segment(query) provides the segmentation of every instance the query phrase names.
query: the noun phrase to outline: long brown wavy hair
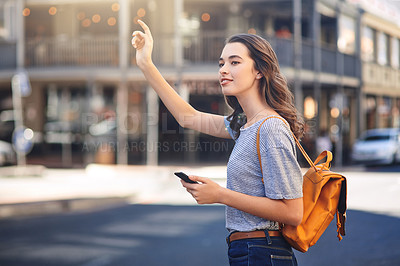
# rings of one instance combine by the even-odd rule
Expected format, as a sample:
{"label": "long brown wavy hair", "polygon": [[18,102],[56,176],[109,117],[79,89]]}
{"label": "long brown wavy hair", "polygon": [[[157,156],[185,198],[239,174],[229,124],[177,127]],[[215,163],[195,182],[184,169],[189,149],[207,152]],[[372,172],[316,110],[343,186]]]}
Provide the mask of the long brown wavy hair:
{"label": "long brown wavy hair", "polygon": [[[255,69],[261,73],[263,77],[260,80],[259,86],[260,92],[265,98],[268,105],[272,108],[289,123],[291,129],[297,138],[301,138],[304,130],[304,124],[302,116],[298,112],[294,104],[294,98],[292,92],[289,90],[286,79],[281,73],[277,57],[269,42],[259,36],[250,34],[238,34],[227,39],[226,44],[231,43],[242,43],[247,47],[250,56],[254,61]],[[230,126],[236,134],[236,138],[239,137],[240,131],[240,127],[244,125],[247,121],[243,110],[235,96],[225,96],[226,101],[233,110],[233,112],[227,117],[230,122]]]}

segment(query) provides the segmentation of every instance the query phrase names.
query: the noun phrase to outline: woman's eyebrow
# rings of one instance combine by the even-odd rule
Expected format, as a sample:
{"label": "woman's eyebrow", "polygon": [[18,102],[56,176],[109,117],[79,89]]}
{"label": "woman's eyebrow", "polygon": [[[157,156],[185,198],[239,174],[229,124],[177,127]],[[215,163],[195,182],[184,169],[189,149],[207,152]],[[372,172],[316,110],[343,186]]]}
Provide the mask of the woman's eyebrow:
{"label": "woman's eyebrow", "polygon": [[[236,58],[241,59],[243,58],[238,55],[232,55],[227,58],[229,59],[231,59],[229,60]],[[223,61],[224,60],[222,57],[218,60],[222,60]]]}

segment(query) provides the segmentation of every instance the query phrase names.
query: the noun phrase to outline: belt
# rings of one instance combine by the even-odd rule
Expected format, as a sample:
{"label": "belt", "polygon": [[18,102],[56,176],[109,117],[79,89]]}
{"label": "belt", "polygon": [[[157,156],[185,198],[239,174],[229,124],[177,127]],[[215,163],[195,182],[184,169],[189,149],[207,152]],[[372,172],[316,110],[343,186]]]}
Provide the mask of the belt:
{"label": "belt", "polygon": [[[235,232],[226,238],[227,243],[229,244],[234,241],[237,240],[253,238],[265,238],[266,236],[264,231],[258,230],[257,231],[243,232]],[[281,232],[279,231],[268,231],[270,237],[278,237],[282,236]]]}

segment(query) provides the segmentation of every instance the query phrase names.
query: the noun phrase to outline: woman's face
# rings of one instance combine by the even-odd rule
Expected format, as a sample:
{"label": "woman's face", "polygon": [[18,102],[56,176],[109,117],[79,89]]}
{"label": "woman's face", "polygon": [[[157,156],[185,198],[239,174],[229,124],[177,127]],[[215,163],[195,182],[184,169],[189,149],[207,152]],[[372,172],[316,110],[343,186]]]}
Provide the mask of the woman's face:
{"label": "woman's face", "polygon": [[258,90],[260,75],[254,67],[254,60],[249,56],[249,52],[246,46],[241,43],[236,42],[226,44],[219,60],[219,79],[223,94],[227,96],[239,96],[253,89]]}

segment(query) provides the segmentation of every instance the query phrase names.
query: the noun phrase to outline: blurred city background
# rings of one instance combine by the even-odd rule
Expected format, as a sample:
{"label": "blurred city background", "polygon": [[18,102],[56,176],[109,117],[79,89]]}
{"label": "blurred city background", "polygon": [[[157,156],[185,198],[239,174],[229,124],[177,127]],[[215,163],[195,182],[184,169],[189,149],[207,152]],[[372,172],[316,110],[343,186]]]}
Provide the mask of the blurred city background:
{"label": "blurred city background", "polygon": [[[152,91],[135,65],[135,50],[130,46],[131,33],[139,28],[137,21],[140,17],[151,27],[155,40],[154,61],[166,78],[187,101],[200,110],[227,115],[229,111],[224,101],[217,79],[217,62],[226,38],[232,34],[242,32],[258,34],[269,40],[276,52],[282,69],[296,98],[296,105],[306,119],[306,133],[302,143],[313,158],[318,151],[317,138],[326,135],[331,140],[336,165],[348,165],[351,161],[351,151],[356,140],[366,129],[399,127],[400,89],[400,24],[399,1],[350,0],[346,1],[261,1],[131,0],[81,0],[77,1],[23,0],[1,0],[0,5],[0,95],[1,139],[10,143],[14,129],[23,127],[25,134],[15,134],[28,163],[57,167],[81,167],[91,163],[147,164],[154,165],[180,162],[191,163],[226,163],[232,143],[216,139],[180,127]],[[13,96],[12,81],[15,76]]]}
{"label": "blurred city background", "polygon": [[[226,176],[225,167],[234,141],[214,138],[191,130],[181,128],[145,80],[135,61],[135,51],[130,44],[133,30],[141,30],[136,20],[141,19],[150,26],[155,41],[153,60],[165,78],[185,100],[199,110],[224,115],[230,114],[218,82],[218,60],[226,38],[233,34],[243,32],[261,35],[270,42],[276,53],[282,70],[294,95],[297,108],[304,116],[307,128],[301,143],[313,159],[323,149],[332,150],[334,155],[333,167],[347,173],[349,185],[349,205],[355,218],[350,226],[360,237],[344,245],[326,241],[311,256],[298,259],[306,265],[393,265],[400,262],[399,251],[389,254],[387,248],[399,247],[400,163],[400,1],[392,0],[0,0],[0,167],[0,239],[0,265],[38,265],[226,265],[222,208],[209,206],[198,210],[203,216],[186,206],[195,203],[184,191],[179,192],[179,182],[172,174],[178,167],[193,174],[208,176],[224,185]],[[157,229],[154,233],[166,239],[184,235],[179,219],[197,228],[190,238],[179,240],[186,253],[197,258],[191,263],[183,263],[177,255],[160,263],[141,245],[146,237],[155,237],[145,224],[160,218],[164,223],[149,223]],[[124,217],[130,208],[141,217],[127,233],[144,237],[140,240],[109,238],[100,236],[89,220],[104,219],[111,215],[135,222],[135,215]],[[80,238],[84,231],[67,231],[56,242],[85,243],[90,247],[84,253],[60,245],[52,249],[56,228],[81,227],[93,234],[87,241]],[[136,204],[94,214],[80,214],[75,212],[128,202]],[[37,238],[46,242],[40,251],[32,251],[25,260],[17,258],[30,245],[35,246]],[[113,248],[136,250],[135,264],[129,259],[113,260],[121,254]],[[75,216],[54,216],[53,220],[21,217],[49,214],[59,215],[73,211]],[[130,223],[122,223],[106,232],[124,233]],[[216,249],[212,238],[200,239],[215,229],[219,238]],[[365,234],[384,226],[385,233],[365,239]],[[148,211],[142,203],[178,205],[167,210],[154,204]],[[365,245],[380,240],[381,248],[372,251]],[[189,247],[202,247],[209,256],[200,256]],[[328,258],[331,264],[321,264],[321,258]],[[340,256],[327,252],[332,249],[339,250]],[[300,155],[301,167],[309,167]],[[101,248],[89,245],[106,242]],[[167,249],[159,256],[168,258]],[[355,222],[366,223],[358,229]],[[163,244],[174,247],[172,240]],[[339,257],[347,258],[347,262],[338,261]],[[63,223],[64,219],[72,222],[67,225]],[[31,234],[29,241],[23,237]]]}

